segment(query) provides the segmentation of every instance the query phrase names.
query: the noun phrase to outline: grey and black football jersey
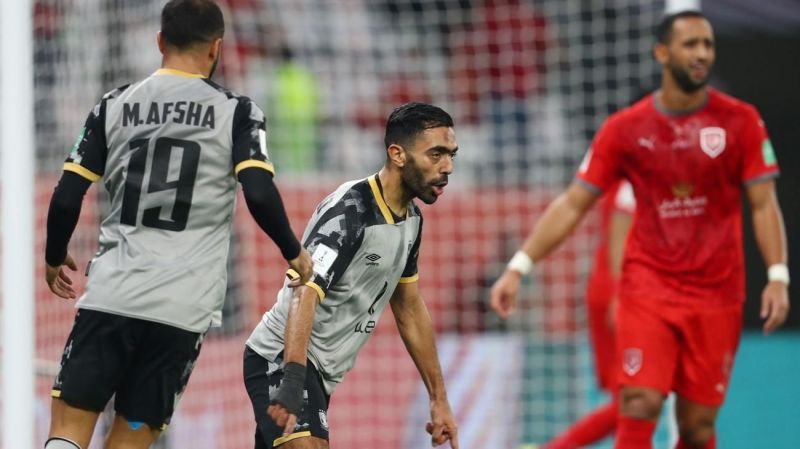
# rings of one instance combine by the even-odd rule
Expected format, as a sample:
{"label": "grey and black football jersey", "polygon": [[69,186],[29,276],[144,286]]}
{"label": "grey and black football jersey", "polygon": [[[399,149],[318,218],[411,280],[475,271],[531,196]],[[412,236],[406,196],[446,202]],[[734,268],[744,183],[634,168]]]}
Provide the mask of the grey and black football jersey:
{"label": "grey and black football jersey", "polygon": [[[303,237],[304,245],[312,255],[314,262],[314,275],[307,284],[317,292],[321,303],[317,307],[308,348],[308,357],[322,376],[327,393],[331,394],[346,372],[353,367],[357,354],[372,332],[398,283],[417,282],[417,260],[421,238],[422,216],[413,201],[408,205],[406,218],[399,218],[393,214],[384,201],[378,176],[374,175],[368,178],[345,183],[320,203],[310,220]],[[276,362],[284,348],[284,332],[293,290],[287,286],[287,280],[278,294],[277,302],[264,316],[249,338],[247,345],[268,360]]]}
{"label": "grey and black football jersey", "polygon": [[274,171],[266,150],[265,121],[262,111],[249,99],[233,93],[200,76],[162,68],[146,79],[107,93],[92,111],[64,166],[64,170],[74,172],[92,181],[102,180],[110,195],[110,209],[101,222],[98,252],[88,268],[88,284],[76,307],[97,310],[164,323],[199,333],[219,323],[226,284],[226,265],[237,184],[235,174],[244,168],[253,167]]}

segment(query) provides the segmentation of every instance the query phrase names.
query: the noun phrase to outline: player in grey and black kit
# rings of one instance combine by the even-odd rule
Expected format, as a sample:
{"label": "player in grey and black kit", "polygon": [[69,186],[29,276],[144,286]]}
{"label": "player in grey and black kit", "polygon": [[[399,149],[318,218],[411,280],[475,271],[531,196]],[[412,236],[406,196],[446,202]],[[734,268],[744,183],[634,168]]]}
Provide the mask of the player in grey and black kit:
{"label": "player in grey and black kit", "polygon": [[219,57],[224,26],[220,8],[210,0],[172,0],[163,9],[158,45],[163,55],[162,68],[144,80],[111,91],[94,107],[64,166],[64,173],[52,197],[47,223],[46,278],[52,291],[63,298],[76,298],[71,280],[61,266],[77,269],[66,249],[77,222],[83,197],[91,183],[102,179],[111,196],[111,206],[101,225],[99,251],[90,264],[86,290],[77,303],[78,311],[53,389],[52,422],[46,449],[87,449],[99,414],[114,393],[116,416],[105,448],[147,448],[167,425],[179,397],[185,387],[207,328],[219,325],[226,284],[226,264],[238,178],[252,216],[280,248],[292,269],[299,272],[298,286],[310,278],[312,261],[292,232],[273,178],[265,142],[265,119],[260,109],[251,101],[209,81]]}
{"label": "player in grey and black kit", "polygon": [[442,193],[453,168],[452,160],[457,150],[452,118],[436,106],[411,103],[397,108],[389,117],[385,137],[387,160],[380,172],[367,178],[345,183],[320,203],[306,228],[303,239],[314,260],[313,278],[303,286],[293,288],[287,281],[279,292],[277,303],[265,315],[248,340],[244,360],[245,385],[252,401],[257,425],[255,448],[319,449],[328,447],[327,410],[330,396],[354,364],[357,355],[373,330],[386,305],[390,304],[402,338],[430,394],[432,419],[427,428],[435,445],[450,440],[452,447],[458,449],[457,429],[446,395],[435,345],[431,321],[418,289],[417,259],[421,240],[422,215],[412,200],[416,197],[431,205]]}

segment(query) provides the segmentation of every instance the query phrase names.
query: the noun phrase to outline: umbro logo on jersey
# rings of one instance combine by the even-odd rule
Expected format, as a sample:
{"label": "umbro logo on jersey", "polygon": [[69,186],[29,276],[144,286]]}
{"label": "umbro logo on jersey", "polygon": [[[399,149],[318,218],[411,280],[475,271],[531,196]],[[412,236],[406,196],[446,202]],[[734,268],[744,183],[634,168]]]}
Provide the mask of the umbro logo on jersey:
{"label": "umbro logo on jersey", "polygon": [[370,261],[366,265],[375,266],[380,265],[376,262],[382,257],[380,255],[372,253],[365,255],[365,258]]}

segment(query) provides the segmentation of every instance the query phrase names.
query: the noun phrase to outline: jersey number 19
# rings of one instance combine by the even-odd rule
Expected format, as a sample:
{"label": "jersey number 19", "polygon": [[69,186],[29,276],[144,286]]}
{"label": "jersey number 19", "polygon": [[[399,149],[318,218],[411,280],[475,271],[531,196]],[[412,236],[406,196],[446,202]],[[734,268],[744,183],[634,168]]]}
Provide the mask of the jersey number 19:
{"label": "jersey number 19", "polygon": [[[175,197],[170,220],[160,219],[162,205],[144,209],[141,222],[143,226],[172,231],[181,231],[186,228],[192,201],[193,190],[198,168],[200,153],[200,145],[196,142],[165,137],[155,140],[147,193],[175,190]],[[140,199],[150,139],[138,139],[130,142],[129,146],[132,153],[129,162],[123,195],[120,222],[127,225],[136,226]],[[176,180],[168,180],[170,161],[174,148],[182,148],[179,175]]]}

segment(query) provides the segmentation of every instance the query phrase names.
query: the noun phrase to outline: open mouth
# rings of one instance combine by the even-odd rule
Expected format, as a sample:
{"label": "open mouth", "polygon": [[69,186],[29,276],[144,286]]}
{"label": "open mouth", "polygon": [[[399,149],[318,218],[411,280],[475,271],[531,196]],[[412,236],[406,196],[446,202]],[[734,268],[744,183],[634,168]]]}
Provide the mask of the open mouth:
{"label": "open mouth", "polygon": [[690,66],[690,70],[694,78],[702,78],[708,75],[708,68],[706,65],[702,64],[694,64]]}
{"label": "open mouth", "polygon": [[433,191],[436,196],[439,196],[443,194],[445,186],[449,183],[445,182],[436,184],[432,186]]}

